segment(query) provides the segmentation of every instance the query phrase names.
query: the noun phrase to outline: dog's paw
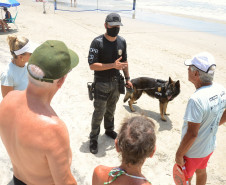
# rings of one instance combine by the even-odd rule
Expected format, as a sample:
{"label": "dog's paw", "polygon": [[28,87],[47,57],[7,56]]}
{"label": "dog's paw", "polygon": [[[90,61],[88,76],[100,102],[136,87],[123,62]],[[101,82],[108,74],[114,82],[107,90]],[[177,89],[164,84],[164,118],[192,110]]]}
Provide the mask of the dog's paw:
{"label": "dog's paw", "polygon": [[130,107],[130,110],[133,112],[135,112],[135,109],[132,107]]}
{"label": "dog's paw", "polygon": [[167,113],[164,113],[164,115],[168,115],[167,116],[171,114]]}
{"label": "dog's paw", "polygon": [[168,121],[163,117],[161,117],[162,122],[163,121]]}

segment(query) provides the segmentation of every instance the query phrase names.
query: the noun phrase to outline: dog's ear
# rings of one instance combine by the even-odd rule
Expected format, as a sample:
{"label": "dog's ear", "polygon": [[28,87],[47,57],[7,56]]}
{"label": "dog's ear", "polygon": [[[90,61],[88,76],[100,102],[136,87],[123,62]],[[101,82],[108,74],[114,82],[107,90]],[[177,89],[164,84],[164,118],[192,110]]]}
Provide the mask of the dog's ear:
{"label": "dog's ear", "polygon": [[169,84],[173,83],[173,79],[172,81],[171,77],[169,77]]}
{"label": "dog's ear", "polygon": [[180,81],[178,80],[175,84],[176,87],[180,88]]}

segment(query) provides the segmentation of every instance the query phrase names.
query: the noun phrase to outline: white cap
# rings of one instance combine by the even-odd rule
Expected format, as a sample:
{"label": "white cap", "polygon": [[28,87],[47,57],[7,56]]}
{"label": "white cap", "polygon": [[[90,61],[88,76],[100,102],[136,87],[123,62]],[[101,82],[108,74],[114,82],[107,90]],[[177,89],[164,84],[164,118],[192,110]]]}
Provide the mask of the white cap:
{"label": "white cap", "polygon": [[201,53],[200,53],[192,57],[194,58],[190,59],[189,59],[184,62],[184,64],[188,66],[193,65],[200,70],[206,73],[213,73],[213,71],[209,71],[210,67],[214,65],[215,67],[216,65],[215,60],[212,54],[211,54],[207,52],[203,52]]}
{"label": "white cap", "polygon": [[16,51],[13,52],[17,55],[17,56],[23,54],[27,52],[29,53],[33,53],[33,52],[38,46],[39,45],[30,41],[27,43],[27,44],[20,49]]}

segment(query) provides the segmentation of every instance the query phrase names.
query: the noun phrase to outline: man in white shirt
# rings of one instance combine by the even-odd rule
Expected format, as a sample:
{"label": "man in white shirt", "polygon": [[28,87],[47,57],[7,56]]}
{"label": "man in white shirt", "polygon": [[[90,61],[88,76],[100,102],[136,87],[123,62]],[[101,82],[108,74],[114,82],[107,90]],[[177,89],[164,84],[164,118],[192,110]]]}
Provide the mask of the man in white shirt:
{"label": "man in white shirt", "polygon": [[190,183],[194,173],[196,173],[196,185],[206,185],[207,176],[206,169],[208,161],[215,148],[216,136],[217,131],[219,125],[223,124],[226,120],[226,99],[225,88],[218,84],[212,82],[213,80],[216,65],[214,58],[211,54],[206,52],[202,52],[191,59],[185,61],[185,65],[189,66],[188,71],[188,80],[193,83],[196,88],[195,92],[190,98],[188,102],[184,117],[184,122],[182,130],[182,139],[179,147],[177,151],[175,161],[180,167],[185,166],[188,178]]}

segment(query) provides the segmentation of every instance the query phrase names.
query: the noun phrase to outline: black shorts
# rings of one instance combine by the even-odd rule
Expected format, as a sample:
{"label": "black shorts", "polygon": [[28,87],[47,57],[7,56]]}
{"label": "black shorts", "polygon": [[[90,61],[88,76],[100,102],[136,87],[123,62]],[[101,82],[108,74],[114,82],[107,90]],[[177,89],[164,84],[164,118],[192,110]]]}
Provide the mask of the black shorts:
{"label": "black shorts", "polygon": [[13,177],[14,185],[27,185],[21,181],[14,176]]}

